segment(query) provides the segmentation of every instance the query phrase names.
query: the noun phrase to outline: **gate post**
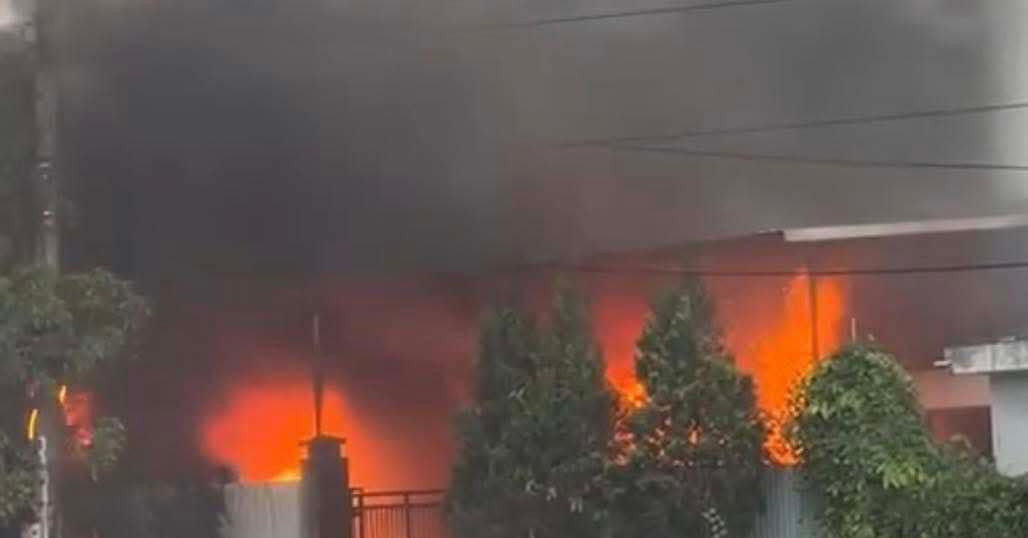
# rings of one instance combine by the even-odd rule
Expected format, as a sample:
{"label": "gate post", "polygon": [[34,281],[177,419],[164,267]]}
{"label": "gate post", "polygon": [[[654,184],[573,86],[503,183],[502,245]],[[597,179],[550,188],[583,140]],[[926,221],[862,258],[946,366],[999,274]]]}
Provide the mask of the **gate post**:
{"label": "gate post", "polygon": [[345,439],[319,435],[306,443],[307,457],[303,464],[303,472],[301,488],[301,505],[303,538],[353,538],[353,514],[352,497],[349,480],[348,462],[343,451]]}

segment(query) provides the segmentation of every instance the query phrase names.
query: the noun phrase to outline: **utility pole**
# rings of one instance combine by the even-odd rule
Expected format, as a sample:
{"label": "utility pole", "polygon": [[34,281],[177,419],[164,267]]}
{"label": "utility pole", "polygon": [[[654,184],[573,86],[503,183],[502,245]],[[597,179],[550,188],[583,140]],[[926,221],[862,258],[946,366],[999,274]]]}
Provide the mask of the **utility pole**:
{"label": "utility pole", "polygon": [[36,242],[36,264],[54,272],[59,271],[59,180],[56,169],[58,145],[57,127],[58,113],[58,88],[55,53],[56,46],[54,33],[57,16],[55,0],[36,0],[36,7],[33,15],[34,57],[36,69],[35,84],[36,145],[33,189],[38,227]]}
{"label": "utility pole", "polygon": [[[58,17],[58,0],[34,0],[23,35],[34,67],[35,159],[31,181],[32,204],[31,222],[34,233],[34,261],[37,267],[54,274],[60,270],[59,179],[57,174],[58,150],[58,86],[55,29]],[[38,521],[26,530],[26,535],[33,538],[60,538],[60,519],[57,500],[62,425],[61,410],[50,388],[36,379],[31,385],[30,397],[38,410],[39,426],[38,444],[41,473],[37,496],[38,504]]]}
{"label": "utility pole", "polygon": [[820,352],[818,317],[818,300],[817,277],[813,272],[808,269],[807,273],[808,293],[808,297],[810,313],[810,322],[811,330],[810,334],[811,342],[811,352],[814,365],[821,359]]}
{"label": "utility pole", "polygon": [[312,383],[314,402],[315,437],[321,436],[323,432],[322,424],[323,408],[324,378],[324,368],[321,356],[320,333],[320,315],[316,312],[313,317],[312,332],[313,330],[313,348]]}

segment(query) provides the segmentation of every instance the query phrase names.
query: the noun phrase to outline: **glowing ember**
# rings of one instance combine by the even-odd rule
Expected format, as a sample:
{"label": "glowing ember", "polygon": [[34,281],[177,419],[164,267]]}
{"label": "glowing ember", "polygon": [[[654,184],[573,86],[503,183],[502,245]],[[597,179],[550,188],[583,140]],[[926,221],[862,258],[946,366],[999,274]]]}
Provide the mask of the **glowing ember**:
{"label": "glowing ember", "polygon": [[85,391],[70,391],[66,386],[62,386],[58,393],[58,401],[61,405],[63,411],[65,426],[69,429],[76,444],[80,447],[88,447],[92,445],[95,425],[93,395]]}
{"label": "glowing ember", "polygon": [[625,406],[630,409],[637,409],[641,407],[646,403],[648,395],[644,386],[633,377],[627,378],[612,379],[610,382]]}

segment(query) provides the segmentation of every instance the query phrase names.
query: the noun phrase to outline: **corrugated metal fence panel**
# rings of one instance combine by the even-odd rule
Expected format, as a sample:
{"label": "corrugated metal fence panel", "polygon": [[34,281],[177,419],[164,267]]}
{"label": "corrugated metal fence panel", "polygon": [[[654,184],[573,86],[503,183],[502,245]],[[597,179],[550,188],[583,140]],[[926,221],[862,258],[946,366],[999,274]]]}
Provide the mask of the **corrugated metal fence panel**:
{"label": "corrugated metal fence panel", "polygon": [[766,473],[763,487],[766,506],[765,512],[758,517],[753,538],[819,538],[816,530],[817,526],[814,518],[816,514],[814,501],[808,493],[803,490],[800,476],[795,469],[787,469],[773,468]]}
{"label": "corrugated metal fence panel", "polygon": [[226,515],[221,534],[224,538],[297,538],[300,534],[300,502],[299,483],[232,484],[225,488]]}

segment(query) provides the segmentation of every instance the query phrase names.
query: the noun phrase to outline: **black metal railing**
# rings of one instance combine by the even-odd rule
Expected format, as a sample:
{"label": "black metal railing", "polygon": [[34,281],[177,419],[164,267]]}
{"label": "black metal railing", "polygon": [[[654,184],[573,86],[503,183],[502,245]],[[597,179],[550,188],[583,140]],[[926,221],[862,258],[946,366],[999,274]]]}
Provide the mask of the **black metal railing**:
{"label": "black metal railing", "polygon": [[354,522],[353,534],[354,538],[449,538],[443,507],[443,499],[445,492],[441,490],[424,490],[367,492],[360,489],[352,490]]}

